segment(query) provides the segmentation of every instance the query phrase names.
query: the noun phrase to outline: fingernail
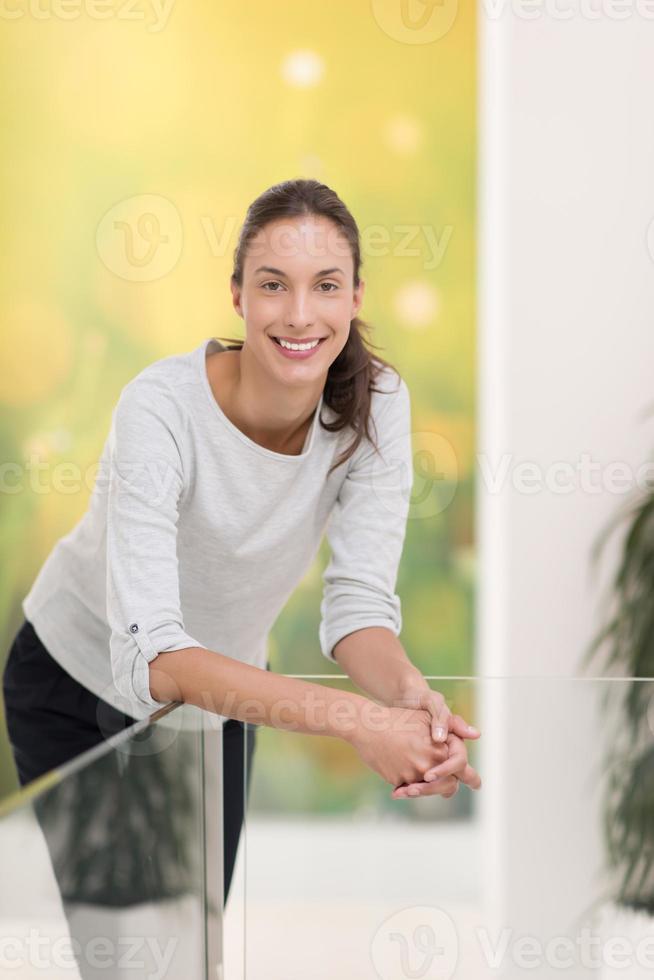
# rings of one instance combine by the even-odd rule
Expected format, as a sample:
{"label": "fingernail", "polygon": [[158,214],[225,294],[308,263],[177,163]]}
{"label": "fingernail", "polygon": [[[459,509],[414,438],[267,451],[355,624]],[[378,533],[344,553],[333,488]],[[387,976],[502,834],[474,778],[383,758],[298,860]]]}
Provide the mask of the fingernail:
{"label": "fingernail", "polygon": [[418,796],[420,791],[416,788],[412,788],[408,790],[408,794],[413,797]]}
{"label": "fingernail", "polygon": [[433,781],[434,777],[435,779],[435,774],[433,773],[428,773],[424,775],[424,780],[428,782]]}
{"label": "fingernail", "polygon": [[479,734],[479,731],[474,726],[470,725],[468,725],[468,731],[472,734]]}
{"label": "fingernail", "polygon": [[434,737],[437,739],[443,739],[445,736],[445,730],[441,727],[437,727],[434,733]]}

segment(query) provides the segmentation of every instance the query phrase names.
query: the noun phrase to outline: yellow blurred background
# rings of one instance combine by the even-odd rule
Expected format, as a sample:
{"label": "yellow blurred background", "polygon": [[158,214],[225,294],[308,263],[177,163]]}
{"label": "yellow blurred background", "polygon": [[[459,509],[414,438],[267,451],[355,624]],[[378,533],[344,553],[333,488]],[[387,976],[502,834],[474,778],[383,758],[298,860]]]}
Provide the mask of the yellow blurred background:
{"label": "yellow blurred background", "polygon": [[[0,373],[0,435],[4,476],[0,512],[0,662],[22,621],[21,602],[48,551],[85,511],[112,410],[123,385],[150,361],[195,347],[205,335],[242,336],[242,322],[232,310],[229,286],[233,250],[248,203],[268,186],[292,176],[316,177],[336,189],[359,223],[367,288],[362,317],[376,328],[372,339],[406,379],[412,395],[415,483],[399,582],[404,624],[402,640],[410,657],[426,674],[472,674],[474,570],[473,486],[475,373],[475,5],[378,2],[192,3],[23,2],[0,17],[0,44],[5,76],[1,106],[6,152],[0,182],[2,229]],[[270,646],[272,670],[297,673],[335,673],[318,648],[320,575],[328,556],[324,541],[320,554],[273,629]],[[17,786],[3,722],[0,726],[0,795]],[[272,758],[266,772],[267,801],[274,810],[278,771]],[[84,479],[66,481],[64,463]],[[420,16],[431,8],[435,21]]]}

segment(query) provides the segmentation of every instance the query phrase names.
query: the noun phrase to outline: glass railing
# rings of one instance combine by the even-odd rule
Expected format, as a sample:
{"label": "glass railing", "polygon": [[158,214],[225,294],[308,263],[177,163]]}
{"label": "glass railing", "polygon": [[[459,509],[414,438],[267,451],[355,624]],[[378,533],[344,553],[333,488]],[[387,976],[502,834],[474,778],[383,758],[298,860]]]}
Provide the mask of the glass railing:
{"label": "glass railing", "polygon": [[223,865],[222,860],[222,728],[214,724],[201,731],[191,718],[199,709],[172,703],[34,781],[0,804],[0,975],[16,978],[73,978],[197,980],[222,976]]}
{"label": "glass railing", "polygon": [[[654,681],[572,677],[429,678],[430,686],[443,694],[450,709],[481,729],[481,739],[466,742],[469,760],[483,779],[478,792],[462,784],[454,797],[391,798],[392,787],[365,767],[354,748],[342,740],[260,727],[252,765],[244,840],[235,871],[233,900],[226,910],[224,938],[228,980],[301,980],[405,980],[411,978],[470,980],[547,978],[652,980],[654,965]],[[346,677],[327,682],[355,691]]]}
{"label": "glass railing", "polygon": [[[66,961],[66,938],[77,940],[77,968],[81,977],[216,978],[227,980],[352,980],[568,978],[575,980],[643,980],[654,975],[654,680],[543,677],[430,679],[430,686],[444,695],[451,710],[481,728],[481,739],[467,742],[468,758],[484,782],[477,792],[462,784],[454,797],[391,798],[392,787],[365,766],[353,746],[339,739],[250,725],[223,730],[207,712],[205,732],[163,726],[158,716],[180,716],[189,706],[170,706],[7,800],[0,823],[2,924],[1,976],[58,978],[78,975]],[[221,750],[239,761],[246,815],[227,902],[222,889],[224,865],[221,791],[229,792],[233,779],[220,767]],[[355,691],[348,677],[306,677],[310,681]]]}

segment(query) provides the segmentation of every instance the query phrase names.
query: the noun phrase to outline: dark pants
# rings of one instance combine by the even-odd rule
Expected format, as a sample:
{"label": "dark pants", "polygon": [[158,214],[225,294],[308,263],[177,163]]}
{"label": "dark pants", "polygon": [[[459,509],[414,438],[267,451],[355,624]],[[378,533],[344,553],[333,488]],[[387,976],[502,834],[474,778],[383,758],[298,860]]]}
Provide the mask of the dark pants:
{"label": "dark pants", "polygon": [[[194,769],[193,760],[181,756],[192,744],[178,739],[178,746],[157,748],[134,758],[133,787],[125,764],[126,754],[112,751],[84,769],[34,801],[34,807],[52,854],[52,840],[74,839],[66,856],[59,861],[53,854],[53,864],[63,898],[93,900],[93,889],[80,873],[71,886],[70,868],[76,852],[83,853],[84,840],[74,836],[71,827],[74,812],[80,821],[74,835],[96,834],[103,820],[112,839],[109,878],[116,862],[116,822],[123,821],[135,854],[132,860],[151,867],[160,854],[160,873],[145,882],[142,867],[133,875],[123,873],[122,890],[114,879],[111,890],[104,886],[97,901],[106,905],[108,893],[115,897],[111,904],[131,904],[141,889],[141,898],[167,897],[176,890],[171,871],[176,859],[183,875],[192,861],[184,856],[198,841],[188,841],[183,822],[171,819],[186,806],[188,819],[193,820],[185,780]],[[135,720],[96,696],[62,669],[41,642],[30,621],[25,621],[14,638],[3,674],[3,688],[8,732],[21,787],[132,724]],[[244,814],[244,724],[231,718],[223,726],[223,807],[224,897],[227,901]],[[249,787],[257,726],[247,725],[247,783]],[[132,828],[142,825],[144,849],[153,848],[152,854],[139,854]],[[52,832],[55,820],[70,825]],[[154,815],[161,821],[155,833],[151,825]],[[96,802],[99,795],[105,798],[101,808]],[[122,805],[112,798],[123,796]]]}

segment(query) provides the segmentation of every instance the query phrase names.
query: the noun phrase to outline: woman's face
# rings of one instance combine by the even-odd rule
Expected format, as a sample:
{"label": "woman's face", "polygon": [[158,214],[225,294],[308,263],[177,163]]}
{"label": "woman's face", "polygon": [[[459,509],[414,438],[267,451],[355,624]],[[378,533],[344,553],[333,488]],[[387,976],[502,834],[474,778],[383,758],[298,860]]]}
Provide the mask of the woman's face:
{"label": "woman's face", "polygon": [[[347,342],[351,322],[361,307],[365,283],[361,281],[357,290],[353,286],[353,258],[347,241],[332,222],[322,217],[303,216],[271,222],[251,240],[244,263],[242,288],[232,283],[234,309],[244,318],[246,333],[245,346],[264,369],[286,384],[324,383],[329,368]],[[307,350],[291,351],[282,347],[280,338],[289,343],[319,343]]]}

